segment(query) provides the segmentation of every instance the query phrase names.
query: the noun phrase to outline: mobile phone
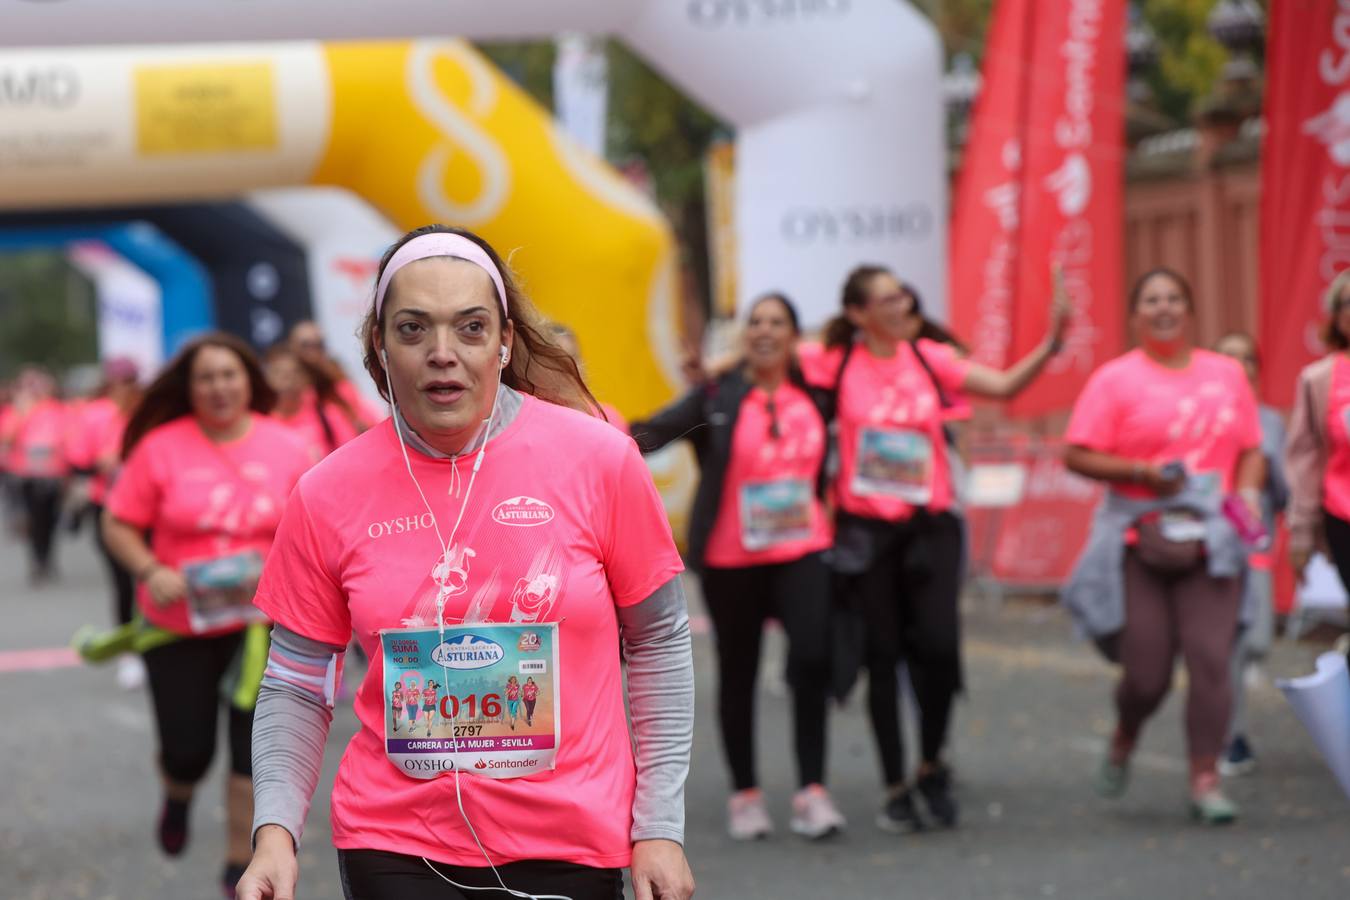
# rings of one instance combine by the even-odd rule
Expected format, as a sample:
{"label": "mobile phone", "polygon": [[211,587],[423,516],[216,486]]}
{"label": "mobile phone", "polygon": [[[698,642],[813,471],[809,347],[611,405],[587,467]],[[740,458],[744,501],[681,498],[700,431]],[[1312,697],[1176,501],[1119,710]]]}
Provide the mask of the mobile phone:
{"label": "mobile phone", "polygon": [[1169,482],[1174,482],[1184,480],[1186,476],[1186,470],[1183,462],[1179,460],[1173,460],[1163,465],[1160,470],[1160,474],[1163,479]]}

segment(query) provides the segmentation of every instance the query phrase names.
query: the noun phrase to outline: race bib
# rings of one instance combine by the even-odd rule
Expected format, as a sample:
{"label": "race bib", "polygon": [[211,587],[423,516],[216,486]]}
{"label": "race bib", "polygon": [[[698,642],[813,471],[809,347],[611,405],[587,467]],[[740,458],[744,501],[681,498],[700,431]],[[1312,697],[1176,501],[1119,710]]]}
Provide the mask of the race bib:
{"label": "race bib", "polygon": [[383,665],[384,737],[387,758],[405,775],[426,780],[456,770],[496,778],[523,777],[554,768],[560,739],[558,636],[556,623],[519,625],[483,624],[446,627],[443,632],[435,628],[389,629],[380,632]]}
{"label": "race bib", "polygon": [[254,549],[222,557],[185,563],[181,568],[188,587],[186,600],[190,628],[198,633],[265,620],[265,616],[252,604],[262,569],[262,556]]}
{"label": "race bib", "polygon": [[932,500],[933,455],[932,441],[925,435],[917,431],[864,428],[860,434],[851,489],[859,497],[891,497],[916,506],[927,505]]}
{"label": "race bib", "polygon": [[750,482],[743,485],[740,491],[741,535],[744,548],[748,551],[758,551],[782,544],[810,538],[812,533],[812,484],[804,479],[782,479],[768,482]]}

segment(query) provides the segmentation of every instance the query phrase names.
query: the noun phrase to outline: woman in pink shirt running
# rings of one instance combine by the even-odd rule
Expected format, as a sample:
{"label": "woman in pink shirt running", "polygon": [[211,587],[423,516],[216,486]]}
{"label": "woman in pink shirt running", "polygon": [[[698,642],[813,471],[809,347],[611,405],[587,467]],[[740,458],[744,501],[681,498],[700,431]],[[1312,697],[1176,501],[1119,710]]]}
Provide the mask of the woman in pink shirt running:
{"label": "woman in pink shirt running", "polygon": [[800,331],[796,309],[786,296],[774,293],[756,299],[746,316],[740,358],[724,373],[631,428],[641,450],[652,452],[678,440],[690,441],[702,472],[690,518],[689,557],[700,576],[704,600],[712,620],[717,652],[718,720],[733,793],[727,800],[727,831],[734,840],[765,838],[774,828],[757,776],[755,746],[756,691],[764,627],[771,617],[783,623],[788,643],[787,677],[793,693],[794,751],[799,787],[792,799],[791,831],[809,839],[823,839],[843,829],[846,824],[825,786],[826,729],[829,682],[829,572],[822,557],[833,536],[822,495],[827,447],[827,396],[807,385],[794,357]]}
{"label": "woman in pink shirt running", "polygon": [[[1007,400],[1029,386],[1057,350],[1071,310],[1057,275],[1049,332],[1042,344],[1003,372],[964,359],[949,336],[923,316],[917,293],[884,268],[864,265],[851,272],[843,285],[840,314],[827,325],[824,346],[803,345],[798,351],[807,382],[834,394],[840,467],[832,488],[837,507],[835,539],[831,555],[841,602],[860,614],[863,633],[861,655],[868,673],[868,704],[887,791],[875,823],[885,831],[907,832],[926,827],[912,796],[917,793],[937,827],[954,827],[959,817],[943,755],[955,696],[962,686],[959,603],[964,541],[944,426],[970,395]],[[904,661],[919,708],[921,759],[912,783],[908,776],[901,730],[897,666]]]}
{"label": "woman in pink shirt running", "polygon": [[1225,511],[1240,501],[1258,522],[1265,470],[1257,405],[1245,374],[1236,361],[1192,345],[1194,303],[1189,286],[1179,274],[1162,268],[1142,276],[1130,294],[1130,312],[1139,347],[1099,367],[1078,397],[1066,434],[1066,465],[1072,471],[1110,485],[1085,548],[1064,591],[1064,600],[1082,629],[1122,665],[1115,698],[1117,725],[1095,782],[1099,794],[1113,799],[1126,791],[1130,761],[1144,725],[1168,694],[1178,652],[1187,665],[1186,729],[1190,762],[1190,799],[1193,816],[1210,825],[1234,821],[1238,810],[1220,789],[1217,765],[1230,720],[1231,692],[1228,671],[1238,633],[1246,551]]}
{"label": "woman in pink shirt running", "polygon": [[[336,450],[304,476],[292,498],[258,591],[257,604],[274,622],[271,658],[258,704],[254,859],[239,888],[239,900],[294,897],[297,848],[330,722],[331,678],[313,680],[306,692],[286,677],[298,657],[310,672],[335,672],[353,630],[373,661],[353,705],[361,726],[345,751],[332,796],[333,834],[347,896],[364,900],[429,900],[486,890],[609,900],[619,895],[627,866],[638,900],[687,900],[694,885],[683,851],[683,789],[692,737],[692,661],[678,556],[659,496],[633,441],[593,415],[595,402],[570,359],[554,345],[498,254],[483,239],[459,229],[431,225],[404,236],[384,256],[363,333],[368,371],[392,406],[392,417]],[[432,739],[388,734],[386,676],[401,668],[436,676],[431,692],[458,723]],[[523,666],[535,671],[541,687],[529,735],[502,726],[498,685]]]}
{"label": "woman in pink shirt running", "polygon": [[316,462],[364,430],[356,410],[337,392],[336,384],[325,370],[308,362],[288,345],[275,345],[264,354],[263,365],[269,383],[277,393],[278,400],[272,415],[294,432],[307,446]]}
{"label": "woman in pink shirt running", "polygon": [[52,579],[54,572],[54,545],[61,503],[70,469],[71,416],[66,406],[57,398],[56,383],[50,374],[37,368],[27,368],[18,376],[13,403],[0,418],[0,449],[10,476],[16,480],[26,518],[26,533],[30,550],[30,582],[35,586]]}
{"label": "woman in pink shirt running", "polygon": [[141,613],[150,623],[178,637],[144,653],[159,738],[159,762],[166,794],[158,828],[161,847],[169,856],[181,854],[187,842],[189,804],[214,755],[222,692],[231,671],[254,672],[254,685],[230,685],[226,690],[239,700],[228,705],[228,735],[230,750],[224,887],[232,889],[248,860],[251,810],[251,701],[263,660],[249,657],[266,643],[246,640],[245,625],[259,617],[248,603],[292,487],[310,463],[306,451],[288,430],[267,415],[275,399],[250,348],[236,337],[213,333],[189,342],[150,387],[126,426],[123,448],[125,463],[108,497],[102,527],[109,550],[141,585],[138,596]]}

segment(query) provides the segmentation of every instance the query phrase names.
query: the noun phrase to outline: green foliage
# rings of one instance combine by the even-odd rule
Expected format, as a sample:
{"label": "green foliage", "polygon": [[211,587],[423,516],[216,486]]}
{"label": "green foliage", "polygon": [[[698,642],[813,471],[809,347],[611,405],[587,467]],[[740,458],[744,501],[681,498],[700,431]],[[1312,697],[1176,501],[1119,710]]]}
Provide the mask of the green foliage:
{"label": "green foliage", "polygon": [[60,372],[74,365],[97,361],[97,345],[93,286],[73,271],[59,252],[0,253],[0,378],[10,378],[24,364],[36,363]]}
{"label": "green foliage", "polygon": [[1145,75],[1159,109],[1174,119],[1186,120],[1192,117],[1211,94],[1228,57],[1227,50],[1210,35],[1207,28],[1207,18],[1217,0],[1145,0],[1143,7],[1144,16],[1156,35],[1158,47],[1158,62]]}

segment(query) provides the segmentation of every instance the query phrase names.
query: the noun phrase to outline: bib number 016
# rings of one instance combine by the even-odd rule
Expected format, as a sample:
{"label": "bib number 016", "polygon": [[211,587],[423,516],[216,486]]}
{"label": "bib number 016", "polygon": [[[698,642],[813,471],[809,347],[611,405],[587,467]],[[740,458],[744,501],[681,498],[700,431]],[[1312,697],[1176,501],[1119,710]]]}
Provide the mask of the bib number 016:
{"label": "bib number 016", "polygon": [[466,711],[468,720],[482,719],[489,720],[499,719],[503,712],[501,695],[494,693],[484,695],[481,699],[475,693],[463,698],[447,695],[441,698],[439,708],[440,714],[446,719],[458,719],[462,710]]}

